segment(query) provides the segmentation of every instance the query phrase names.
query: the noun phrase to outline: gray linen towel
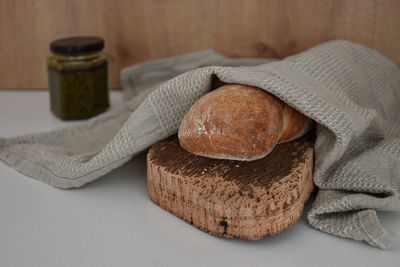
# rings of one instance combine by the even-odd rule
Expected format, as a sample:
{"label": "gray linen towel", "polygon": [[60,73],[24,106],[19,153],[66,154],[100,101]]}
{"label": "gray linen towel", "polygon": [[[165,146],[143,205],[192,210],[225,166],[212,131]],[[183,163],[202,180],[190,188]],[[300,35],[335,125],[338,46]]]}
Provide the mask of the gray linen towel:
{"label": "gray linen towel", "polygon": [[176,133],[182,118],[194,101],[213,88],[218,80],[227,83],[239,83],[263,88],[294,107],[317,122],[317,137],[315,145],[315,158],[314,181],[319,188],[318,195],[308,215],[309,222],[313,227],[332,234],[357,240],[363,240],[378,248],[389,248],[392,236],[381,226],[375,210],[400,210],[400,72],[394,63],[371,49],[346,41],[332,41],[314,47],[302,53],[273,63],[263,59],[228,59],[210,50],[203,51],[141,64],[122,70],[122,81],[127,103],[78,126],[52,132],[0,139],[0,159],[21,172],[51,185],[62,188],[79,187],[94,180],[129,160],[132,156],[145,149],[155,142]]}

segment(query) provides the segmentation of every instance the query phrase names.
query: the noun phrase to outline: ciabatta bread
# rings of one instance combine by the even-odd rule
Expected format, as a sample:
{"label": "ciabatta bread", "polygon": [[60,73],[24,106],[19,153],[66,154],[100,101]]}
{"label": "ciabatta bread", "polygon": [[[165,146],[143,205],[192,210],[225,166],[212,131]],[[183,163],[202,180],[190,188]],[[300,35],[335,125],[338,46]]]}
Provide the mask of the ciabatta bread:
{"label": "ciabatta bread", "polygon": [[221,87],[205,95],[195,102],[182,121],[178,133],[179,140],[182,147],[193,154],[219,159],[242,160],[254,160],[262,158],[269,154],[278,142],[284,142],[292,140],[301,136],[307,132],[311,124],[311,120],[264,90],[255,87],[235,84],[229,84]]}

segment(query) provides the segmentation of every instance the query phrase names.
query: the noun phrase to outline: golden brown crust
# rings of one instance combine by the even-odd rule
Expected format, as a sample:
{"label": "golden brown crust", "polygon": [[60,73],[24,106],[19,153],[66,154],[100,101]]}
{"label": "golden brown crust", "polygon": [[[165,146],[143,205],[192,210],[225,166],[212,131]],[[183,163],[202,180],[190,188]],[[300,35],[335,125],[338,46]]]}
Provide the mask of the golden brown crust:
{"label": "golden brown crust", "polygon": [[197,155],[220,159],[243,160],[252,160],[259,159],[270,153],[277,143],[287,142],[303,136],[311,128],[311,120],[264,90],[255,87],[235,84],[229,84],[221,87],[205,95],[194,103],[183,119],[178,132],[179,140],[182,147],[188,151]]}
{"label": "golden brown crust", "polygon": [[181,123],[178,134],[180,143],[183,148],[192,153],[213,158],[243,160],[253,160],[261,158],[268,154],[274,147],[281,135],[282,127],[282,109],[278,99],[261,89],[255,87],[240,85],[225,85],[205,95],[196,102],[187,113]]}
{"label": "golden brown crust", "polygon": [[282,134],[278,141],[279,143],[291,141],[300,137],[307,133],[310,128],[312,124],[310,119],[299,112],[285,103],[281,102],[283,106],[283,127]]}

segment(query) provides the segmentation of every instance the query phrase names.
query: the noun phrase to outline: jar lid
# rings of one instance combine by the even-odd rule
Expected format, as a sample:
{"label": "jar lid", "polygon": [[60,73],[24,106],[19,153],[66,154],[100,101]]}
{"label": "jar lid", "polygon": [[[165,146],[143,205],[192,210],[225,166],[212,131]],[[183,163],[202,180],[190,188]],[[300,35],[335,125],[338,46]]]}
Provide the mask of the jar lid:
{"label": "jar lid", "polygon": [[75,55],[87,53],[101,51],[104,47],[104,39],[97,37],[85,37],[74,37],[59,39],[54,41],[50,43],[50,48],[53,53],[61,54],[66,55]]}

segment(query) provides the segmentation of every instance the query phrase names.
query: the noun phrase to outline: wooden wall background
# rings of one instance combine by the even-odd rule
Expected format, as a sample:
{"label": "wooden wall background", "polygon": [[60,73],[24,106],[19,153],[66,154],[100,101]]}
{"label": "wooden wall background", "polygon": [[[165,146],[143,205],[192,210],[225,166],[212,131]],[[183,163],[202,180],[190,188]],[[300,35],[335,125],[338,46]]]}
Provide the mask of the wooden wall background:
{"label": "wooden wall background", "polygon": [[320,42],[333,39],[345,39],[355,41],[378,50],[400,65],[400,0],[394,0],[0,0],[0,88],[47,88],[46,58],[49,54],[49,42],[55,39],[75,35],[97,35],[106,39],[106,51],[110,54],[112,87],[119,87],[119,72],[121,68],[140,62],[206,48],[213,48],[229,56],[241,56],[284,57],[301,51]]}

